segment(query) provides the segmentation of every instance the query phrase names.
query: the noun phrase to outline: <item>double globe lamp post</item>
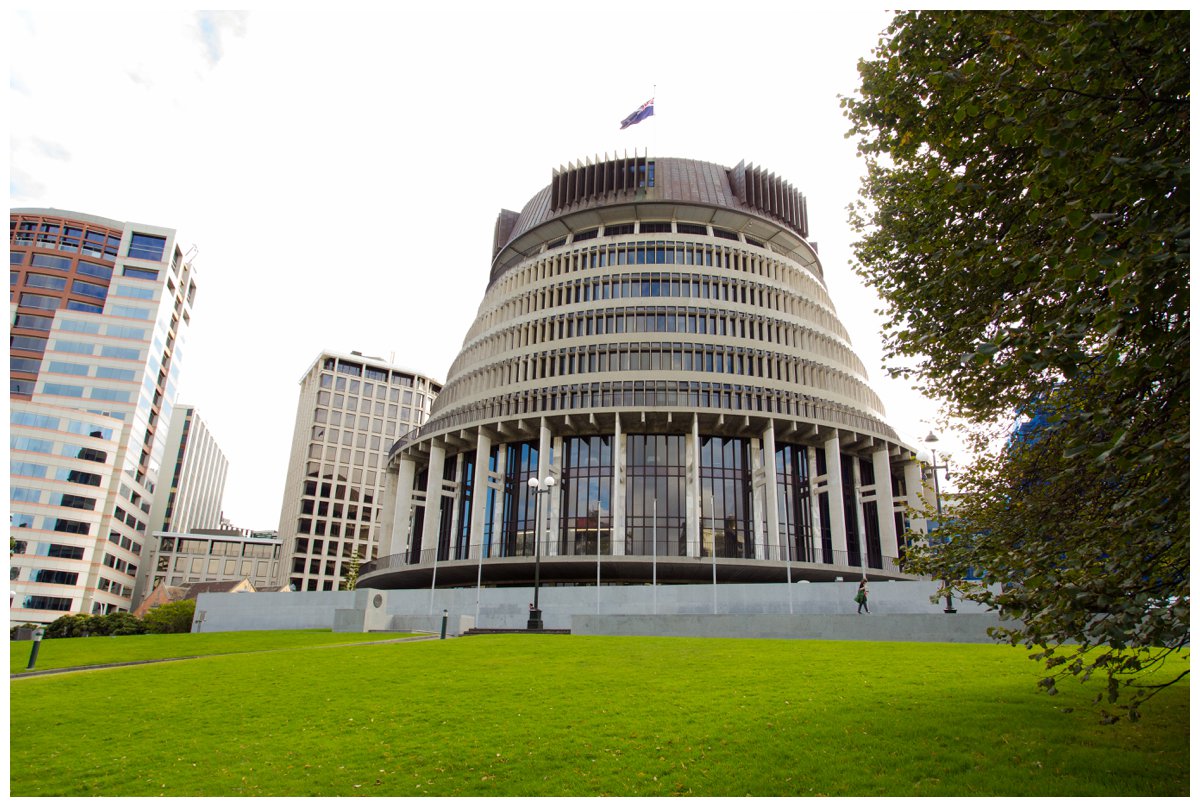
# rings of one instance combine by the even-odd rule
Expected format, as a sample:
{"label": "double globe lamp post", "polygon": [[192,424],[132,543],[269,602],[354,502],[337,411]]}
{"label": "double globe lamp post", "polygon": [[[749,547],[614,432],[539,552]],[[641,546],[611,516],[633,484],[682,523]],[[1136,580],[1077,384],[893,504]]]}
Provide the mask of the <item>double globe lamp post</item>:
{"label": "double globe lamp post", "polygon": [[542,481],[535,476],[530,478],[527,483],[534,495],[534,518],[533,523],[535,558],[534,598],[530,610],[527,626],[527,630],[543,630],[543,624],[539,601],[540,579],[540,513],[539,508],[541,496],[550,494],[557,483],[553,476],[547,475]]}

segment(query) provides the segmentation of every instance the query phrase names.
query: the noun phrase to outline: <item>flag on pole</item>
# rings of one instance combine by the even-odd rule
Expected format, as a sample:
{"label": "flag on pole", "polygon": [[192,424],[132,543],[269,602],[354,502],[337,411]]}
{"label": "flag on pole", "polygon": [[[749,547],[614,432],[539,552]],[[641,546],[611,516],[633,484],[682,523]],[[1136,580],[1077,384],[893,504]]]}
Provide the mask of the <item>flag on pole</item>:
{"label": "flag on pole", "polygon": [[641,106],[622,121],[620,128],[624,129],[630,126],[638,123],[654,114],[654,99],[652,98]]}

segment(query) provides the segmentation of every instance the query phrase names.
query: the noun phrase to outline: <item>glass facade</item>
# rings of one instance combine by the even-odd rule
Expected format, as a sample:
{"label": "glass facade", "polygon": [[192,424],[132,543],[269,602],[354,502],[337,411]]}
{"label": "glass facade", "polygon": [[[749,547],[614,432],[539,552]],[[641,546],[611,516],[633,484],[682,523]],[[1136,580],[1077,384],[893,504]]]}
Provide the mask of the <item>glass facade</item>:
{"label": "glass facade", "polygon": [[643,435],[631,434],[627,436],[626,497],[626,531],[625,554],[649,556],[685,555],[687,549],[685,495],[686,480],[685,439],[684,435]]}
{"label": "glass facade", "polygon": [[566,437],[564,444],[562,479],[562,519],[558,535],[558,553],[564,555],[612,554],[612,490],[613,468],[612,438],[606,436]]}

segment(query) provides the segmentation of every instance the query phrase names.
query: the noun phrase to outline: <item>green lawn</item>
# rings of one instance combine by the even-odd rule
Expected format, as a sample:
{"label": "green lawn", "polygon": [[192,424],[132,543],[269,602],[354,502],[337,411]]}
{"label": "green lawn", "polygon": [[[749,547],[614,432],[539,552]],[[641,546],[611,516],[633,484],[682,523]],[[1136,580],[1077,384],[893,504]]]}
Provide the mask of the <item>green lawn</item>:
{"label": "green lawn", "polygon": [[501,635],[440,641],[286,650],[11,681],[11,795],[194,796],[303,795],[474,796],[808,795],[867,796],[1187,796],[1189,771],[1189,690],[1185,682],[1147,703],[1139,724],[1100,725],[1090,705],[1096,686],[1067,685],[1056,698],[1035,691],[1039,667],[1018,647],[946,644]]}
{"label": "green lawn", "polygon": [[[132,636],[98,637],[42,640],[34,670],[38,671],[81,666],[203,655],[241,653],[321,645],[355,643],[412,635],[400,633],[389,634],[335,633],[329,630],[309,630],[226,632],[191,634],[151,634]],[[33,641],[12,641],[10,645],[10,673],[26,672]]]}

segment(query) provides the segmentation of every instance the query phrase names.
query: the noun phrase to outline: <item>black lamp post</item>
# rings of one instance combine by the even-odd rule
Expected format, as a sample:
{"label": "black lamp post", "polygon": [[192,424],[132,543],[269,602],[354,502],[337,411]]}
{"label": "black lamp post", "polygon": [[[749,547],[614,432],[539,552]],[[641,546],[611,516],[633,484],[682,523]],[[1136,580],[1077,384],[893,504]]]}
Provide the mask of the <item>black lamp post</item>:
{"label": "black lamp post", "polygon": [[553,476],[547,475],[544,480],[540,480],[535,476],[528,479],[528,484],[534,494],[534,501],[535,505],[533,526],[535,549],[535,566],[534,599],[530,609],[527,626],[527,630],[543,630],[543,624],[539,602],[540,580],[540,531],[539,508],[541,495],[550,493],[555,486],[556,482]]}
{"label": "black lamp post", "polygon": [[[935,495],[935,503],[939,529],[942,522],[942,506],[938,476],[938,468],[944,468],[948,471],[948,466],[937,466],[936,451],[931,445],[931,451],[933,462],[932,466],[934,475]],[[956,613],[953,603],[952,593],[948,581],[944,579],[943,584],[946,590],[946,605],[944,612],[948,614]],[[930,444],[938,442],[939,438],[931,431],[924,441]]]}

